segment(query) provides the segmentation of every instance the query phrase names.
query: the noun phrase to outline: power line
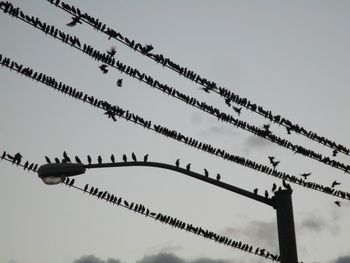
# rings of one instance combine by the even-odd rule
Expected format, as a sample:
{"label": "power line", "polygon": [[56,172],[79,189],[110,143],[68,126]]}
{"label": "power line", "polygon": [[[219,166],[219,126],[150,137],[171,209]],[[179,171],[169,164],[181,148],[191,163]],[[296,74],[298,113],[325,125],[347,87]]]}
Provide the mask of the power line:
{"label": "power line", "polygon": [[350,166],[341,162],[332,159],[314,151],[306,148],[300,145],[294,144],[287,140],[274,135],[271,131],[259,128],[246,122],[234,118],[232,115],[222,112],[218,109],[204,102],[200,102],[195,98],[182,93],[171,87],[156,80],[151,77],[139,72],[137,69],[128,66],[106,54],[95,49],[91,46],[84,43],[82,48],[79,38],[67,34],[51,25],[41,22],[39,18],[34,19],[34,18],[24,14],[21,10],[15,11],[23,14],[15,17],[39,29],[45,33],[77,49],[99,61],[103,62],[116,69],[147,84],[152,87],[161,91],[192,106],[218,118],[218,119],[233,125],[269,141],[277,144],[294,152],[324,164],[340,170],[350,174]]}
{"label": "power line", "polygon": [[283,126],[287,129],[288,133],[292,131],[300,135],[304,136],[325,146],[349,156],[350,156],[350,150],[349,148],[324,137],[310,130],[307,130],[300,125],[292,123],[291,121],[279,115],[275,115],[269,110],[267,110],[246,98],[242,97],[227,89],[219,86],[214,82],[210,81],[191,70],[186,67],[181,66],[170,59],[165,57],[161,54],[156,54],[146,50],[148,45],[144,46],[134,40],[130,40],[122,35],[122,34],[109,27],[98,19],[94,18],[94,17],[80,11],[80,9],[68,4],[62,2],[60,6],[60,1],[46,0],[50,3],[71,15],[79,17],[81,21],[91,26],[95,29],[108,35],[109,39],[113,38],[118,41],[147,57],[155,61],[198,84],[204,87],[204,90],[208,92],[212,91],[224,98],[226,102],[228,101],[233,102],[242,106],[249,110],[266,118],[273,122]]}

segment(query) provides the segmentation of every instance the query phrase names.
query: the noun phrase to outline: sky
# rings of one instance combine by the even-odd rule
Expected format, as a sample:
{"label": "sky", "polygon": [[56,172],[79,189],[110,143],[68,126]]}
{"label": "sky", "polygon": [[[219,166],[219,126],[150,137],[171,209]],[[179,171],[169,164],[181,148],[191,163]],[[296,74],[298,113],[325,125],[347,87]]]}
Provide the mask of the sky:
{"label": "sky", "polygon": [[[307,128],[348,147],[350,126],[348,121],[350,90],[349,1],[161,1],[157,0],[141,1],[106,0],[102,1],[67,1],[102,21],[125,36],[138,42],[153,45],[155,53],[160,53],[250,100]],[[0,263],[154,263],[163,262],[186,263],[206,263],[269,262],[263,259],[171,227],[123,208],[111,205],[63,185],[46,186],[37,176],[7,162],[0,161]],[[250,191],[257,188],[261,194],[275,183],[281,185],[280,180],[197,150],[121,119],[114,123],[100,111],[2,67],[0,71],[1,86],[0,107],[0,152],[20,153],[27,159],[40,164],[46,163],[44,156],[61,158],[65,150],[71,158],[78,155],[84,162],[89,154],[96,163],[99,154],[107,162],[112,152],[120,162],[124,153],[130,158],[133,151],[140,160],[147,153],[150,161],[174,164],[177,158],[183,168],[191,162],[191,170],[202,173],[205,167],[213,178],[219,172],[222,181]],[[279,170],[297,175],[312,171],[311,180],[327,186],[335,180],[342,183],[338,188],[346,191],[350,185],[347,174],[258,138],[247,132],[224,123],[209,115],[172,98],[114,69],[104,75],[99,68],[100,63],[21,21],[0,12],[1,54],[27,66],[51,76],[89,94],[125,108],[157,123],[259,163],[269,165],[268,156],[274,156],[280,161]],[[141,203],[152,209],[238,240],[279,253],[275,210],[265,205],[175,172],[147,167],[123,167],[111,169],[95,169],[75,178],[75,184],[81,186],[88,184],[107,190],[130,201]],[[341,200],[341,207],[334,205],[337,198],[292,184],[294,217],[299,261],[317,263],[350,263],[349,232],[349,201]],[[147,58],[84,24],[73,27],[66,26],[72,17],[44,1],[27,1],[11,0],[12,4],[103,51],[116,46],[116,58],[191,96],[211,104],[237,117],[218,95],[205,93],[198,85],[159,65]],[[328,156],[332,156],[332,150],[295,134],[288,135],[283,127],[271,123],[271,132]],[[240,119],[261,127],[269,121],[242,108]],[[337,160],[350,164],[349,156],[338,154]],[[117,87],[116,80],[123,78],[123,87]]]}

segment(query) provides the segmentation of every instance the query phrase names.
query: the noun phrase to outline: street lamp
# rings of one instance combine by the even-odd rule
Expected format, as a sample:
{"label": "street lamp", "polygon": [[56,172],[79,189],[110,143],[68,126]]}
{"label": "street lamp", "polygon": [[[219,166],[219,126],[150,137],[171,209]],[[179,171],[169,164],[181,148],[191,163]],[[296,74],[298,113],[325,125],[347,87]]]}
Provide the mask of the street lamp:
{"label": "street lamp", "polygon": [[294,221],[292,199],[292,190],[290,189],[275,191],[272,198],[261,196],[240,188],[183,168],[169,164],[154,162],[146,162],[135,161],[131,162],[121,162],[94,164],[64,163],[51,163],[40,166],[37,171],[39,176],[43,181],[46,184],[52,185],[62,183],[66,177],[74,176],[85,173],[86,169],[133,166],[146,166],[172,170],[225,189],[247,197],[273,207],[276,211],[280,258],[281,263],[298,263]]}

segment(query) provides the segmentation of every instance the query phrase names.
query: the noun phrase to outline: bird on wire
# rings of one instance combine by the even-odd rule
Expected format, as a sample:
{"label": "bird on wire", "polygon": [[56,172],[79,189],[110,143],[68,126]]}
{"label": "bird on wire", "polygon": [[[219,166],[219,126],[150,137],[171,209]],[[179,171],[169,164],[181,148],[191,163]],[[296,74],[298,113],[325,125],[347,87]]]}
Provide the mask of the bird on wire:
{"label": "bird on wire", "polygon": [[98,164],[102,164],[102,158],[99,154],[98,159]]}
{"label": "bird on wire", "polygon": [[111,154],[111,162],[114,163],[115,163],[115,158],[113,154]]}
{"label": "bird on wire", "polygon": [[89,155],[87,156],[88,164],[91,165],[92,161],[91,156]]}
{"label": "bird on wire", "polygon": [[256,196],[258,193],[258,188],[255,188],[253,191],[253,192]]}
{"label": "bird on wire", "polygon": [[190,169],[191,163],[189,163],[188,165],[187,163],[186,170],[190,171]]}
{"label": "bird on wire", "polygon": [[220,181],[221,177],[222,176],[218,173],[217,172],[216,180],[219,181]]}
{"label": "bird on wire", "polygon": [[123,155],[123,161],[126,162],[127,162],[127,157],[124,153]]}
{"label": "bird on wire", "polygon": [[147,153],[144,157],[144,162],[147,162],[148,160],[148,155]]}
{"label": "bird on wire", "polygon": [[134,162],[137,162],[137,159],[135,154],[134,153],[133,151],[132,153],[132,158]]}
{"label": "bird on wire", "polygon": [[82,163],[78,156],[75,156],[75,159],[76,163],[82,164]]}
{"label": "bird on wire", "polygon": [[176,164],[177,167],[179,167],[180,163],[180,159],[177,159],[175,164]]}
{"label": "bird on wire", "polygon": [[45,156],[45,159],[48,164],[51,163],[51,162],[49,158],[50,157]]}
{"label": "bird on wire", "polygon": [[71,163],[71,161],[69,157],[66,152],[65,150],[63,153],[64,160],[67,160],[65,161]]}
{"label": "bird on wire", "polygon": [[205,176],[208,177],[209,175],[209,173],[207,169],[204,169]]}

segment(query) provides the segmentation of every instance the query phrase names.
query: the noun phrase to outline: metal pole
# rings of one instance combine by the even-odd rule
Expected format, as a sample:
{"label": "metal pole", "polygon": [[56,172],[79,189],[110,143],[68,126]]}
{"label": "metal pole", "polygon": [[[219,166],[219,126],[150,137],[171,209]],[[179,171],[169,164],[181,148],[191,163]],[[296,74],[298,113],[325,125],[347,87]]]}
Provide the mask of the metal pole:
{"label": "metal pole", "polygon": [[282,190],[276,191],[274,196],[275,202],[275,206],[277,217],[278,237],[279,241],[280,257],[281,263],[298,263],[297,251],[295,231],[294,222],[292,200],[292,190]]}

